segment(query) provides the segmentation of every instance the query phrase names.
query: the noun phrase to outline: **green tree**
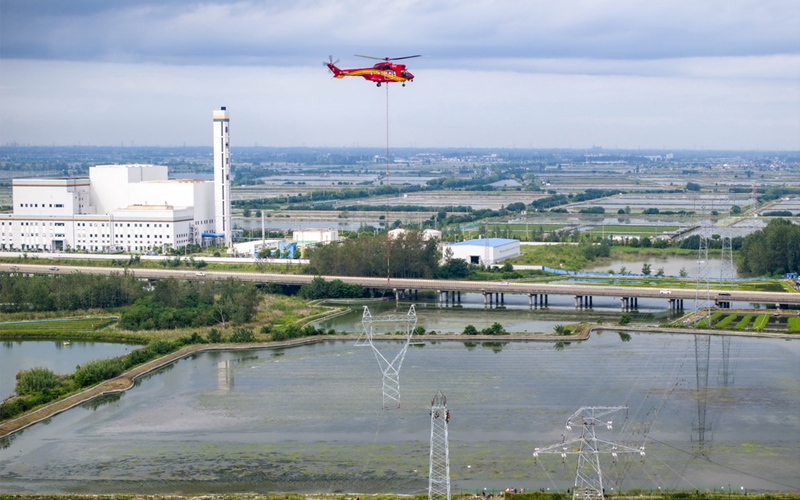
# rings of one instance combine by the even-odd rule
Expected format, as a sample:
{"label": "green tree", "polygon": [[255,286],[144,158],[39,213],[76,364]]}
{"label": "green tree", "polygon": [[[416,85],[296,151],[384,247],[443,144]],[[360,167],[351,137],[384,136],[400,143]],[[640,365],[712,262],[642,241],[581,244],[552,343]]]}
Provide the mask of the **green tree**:
{"label": "green tree", "polygon": [[254,333],[252,330],[239,327],[235,329],[231,334],[231,342],[238,343],[246,343],[254,341]]}
{"label": "green tree", "polygon": [[644,263],[642,267],[642,274],[645,275],[650,275],[651,273],[651,264],[647,263]]}
{"label": "green tree", "polygon": [[20,396],[52,389],[60,385],[61,381],[59,377],[53,371],[48,368],[42,367],[37,367],[19,372],[16,377],[17,379],[15,387],[16,394]]}
{"label": "green tree", "polygon": [[472,325],[468,325],[463,329],[463,334],[468,335],[476,335],[479,333],[477,329]]}
{"label": "green tree", "polygon": [[781,274],[800,271],[800,226],[785,219],[773,219],[766,227],[745,237],[740,251],[739,268],[741,272],[759,275]]}

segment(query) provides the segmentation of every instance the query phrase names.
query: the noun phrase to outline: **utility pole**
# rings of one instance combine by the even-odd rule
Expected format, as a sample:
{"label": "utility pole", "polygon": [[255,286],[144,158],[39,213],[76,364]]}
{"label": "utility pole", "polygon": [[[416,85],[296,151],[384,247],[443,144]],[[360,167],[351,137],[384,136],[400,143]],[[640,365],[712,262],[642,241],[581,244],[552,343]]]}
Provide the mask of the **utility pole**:
{"label": "utility pole", "polygon": [[573,500],[604,500],[603,479],[600,462],[600,453],[611,454],[614,463],[620,453],[638,453],[641,457],[645,456],[644,446],[636,448],[616,443],[597,437],[596,430],[603,427],[609,430],[613,429],[612,421],[601,420],[612,414],[623,410],[627,411],[627,406],[618,406],[614,407],[582,407],[568,418],[565,427],[562,442],[543,448],[536,448],[533,454],[534,460],[541,454],[560,454],[563,462],[569,454],[578,456],[576,477],[572,492]]}

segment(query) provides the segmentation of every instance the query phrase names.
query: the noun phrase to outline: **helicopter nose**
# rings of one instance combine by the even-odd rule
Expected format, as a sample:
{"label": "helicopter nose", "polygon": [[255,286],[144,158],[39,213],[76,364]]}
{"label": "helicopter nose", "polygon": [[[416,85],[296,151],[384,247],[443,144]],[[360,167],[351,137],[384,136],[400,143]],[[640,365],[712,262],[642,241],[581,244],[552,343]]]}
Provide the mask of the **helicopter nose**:
{"label": "helicopter nose", "polygon": [[409,81],[413,81],[414,77],[414,75],[407,71],[406,76]]}

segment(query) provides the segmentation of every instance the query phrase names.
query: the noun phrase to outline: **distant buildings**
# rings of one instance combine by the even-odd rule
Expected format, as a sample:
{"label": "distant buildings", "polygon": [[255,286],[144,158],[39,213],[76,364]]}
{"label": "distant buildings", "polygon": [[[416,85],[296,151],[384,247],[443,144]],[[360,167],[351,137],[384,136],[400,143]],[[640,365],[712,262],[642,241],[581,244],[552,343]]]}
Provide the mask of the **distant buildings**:
{"label": "distant buildings", "polygon": [[135,164],[121,165],[101,165],[90,168],[88,178],[34,179],[13,179],[12,184],[13,214],[0,214],[0,250],[40,250],[53,251],[82,250],[96,252],[139,252],[162,248],[178,248],[188,244],[201,244],[206,237],[224,241],[229,247],[232,240],[230,192],[229,118],[226,109],[214,110],[214,181],[182,180],[169,180],[167,166]]}

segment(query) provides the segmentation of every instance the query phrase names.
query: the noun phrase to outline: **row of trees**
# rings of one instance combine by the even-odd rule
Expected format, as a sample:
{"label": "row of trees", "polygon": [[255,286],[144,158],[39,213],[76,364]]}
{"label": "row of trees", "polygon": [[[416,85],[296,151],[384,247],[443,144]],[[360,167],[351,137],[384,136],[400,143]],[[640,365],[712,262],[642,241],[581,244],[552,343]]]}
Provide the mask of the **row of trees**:
{"label": "row of trees", "polygon": [[739,255],[739,271],[760,275],[781,274],[800,271],[800,225],[797,225],[786,219],[772,219],[765,228],[752,233],[744,238]]}
{"label": "row of trees", "polygon": [[436,240],[424,240],[421,231],[408,231],[389,241],[388,246],[389,259],[387,264],[387,240],[385,235],[374,235],[362,234],[355,238],[329,244],[315,250],[310,257],[310,267],[308,271],[313,274],[374,276],[387,276],[409,278],[433,278],[437,270],[439,254]]}
{"label": "row of trees", "polygon": [[0,308],[3,312],[73,310],[103,308],[113,308],[131,304],[146,295],[142,282],[132,274],[127,272],[108,276],[76,273],[53,276],[23,276],[19,274],[0,274]]}
{"label": "row of trees", "polygon": [[120,327],[133,330],[170,329],[186,327],[198,327],[229,323],[238,324],[248,323],[255,315],[259,300],[257,288],[252,284],[231,278],[221,281],[208,281],[192,282],[170,278],[157,281],[152,292],[141,298],[123,312],[120,318]]}

